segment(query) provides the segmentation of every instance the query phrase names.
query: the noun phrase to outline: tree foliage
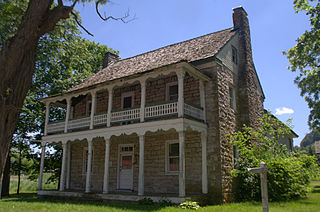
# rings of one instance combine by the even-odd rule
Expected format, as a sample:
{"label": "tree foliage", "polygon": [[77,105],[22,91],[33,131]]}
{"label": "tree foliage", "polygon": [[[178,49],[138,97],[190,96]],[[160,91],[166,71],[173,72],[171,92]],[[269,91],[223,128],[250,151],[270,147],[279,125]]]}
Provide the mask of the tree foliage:
{"label": "tree foliage", "polygon": [[299,197],[306,195],[311,178],[319,173],[319,168],[315,162],[315,157],[303,154],[298,155],[291,152],[283,145],[278,142],[282,137],[290,134],[290,128],[286,126],[278,120],[267,114],[259,120],[260,124],[260,128],[256,129],[244,126],[243,130],[230,137],[237,148],[238,157],[235,158],[235,169],[233,170],[235,199],[239,201],[261,200],[260,176],[256,174],[252,174],[248,172],[248,168],[259,167],[260,162],[263,161],[267,164],[268,172],[268,183],[269,197],[271,201],[286,200]]}
{"label": "tree foliage", "polygon": [[[31,179],[37,179],[39,168],[39,152],[38,157],[34,157],[32,151],[38,144],[31,141],[34,140],[40,140],[43,133],[45,113],[45,107],[38,99],[52,95],[61,93],[66,91],[98,71],[102,68],[102,61],[106,52],[111,51],[116,54],[119,53],[103,45],[81,38],[81,33],[78,29],[77,23],[73,18],[59,21],[59,26],[49,33],[42,36],[39,40],[36,57],[34,74],[32,80],[32,86],[27,95],[17,123],[12,145],[12,155],[13,163],[12,172],[18,173],[19,166],[24,173],[31,174]],[[0,5],[0,12],[5,19],[0,19],[1,26],[0,29],[0,45],[15,34],[22,17],[23,12],[26,8],[29,1],[3,1]],[[55,172],[49,179],[49,181],[55,181],[59,179],[60,173],[61,149],[59,146],[54,146],[55,151],[46,152],[45,171]],[[62,119],[64,116],[64,111],[51,106],[51,120]],[[23,162],[19,164],[19,152],[22,153]],[[31,160],[34,162],[26,166],[26,160]],[[79,14],[76,18],[81,22]],[[30,149],[30,145],[33,145],[33,149]],[[7,27],[11,28],[8,32]]]}
{"label": "tree foliage", "polygon": [[[111,19],[124,21],[127,16],[120,18],[115,18],[111,16],[103,18],[97,9],[99,5],[108,3],[108,0],[25,0],[19,1],[17,0],[2,0],[0,3],[0,22],[4,24],[0,29],[5,32],[1,38],[0,51],[0,179],[2,174],[9,149],[10,143],[19,119],[19,115],[29,91],[35,79],[33,76],[36,65],[36,61],[38,45],[40,38],[46,39],[47,34],[62,27],[61,23],[65,21],[67,22],[70,17],[82,28],[87,31],[81,24],[79,17],[74,8],[77,3],[95,2],[98,15],[105,20]],[[59,65],[59,57],[52,61]],[[71,76],[70,81],[66,81],[67,85],[73,84]],[[60,88],[66,89],[61,83]],[[59,78],[59,68],[56,74]],[[56,40],[62,42],[61,38]]]}
{"label": "tree foliage", "polygon": [[319,72],[320,64],[320,2],[317,0],[294,0],[294,8],[297,13],[303,11],[310,17],[310,21],[311,29],[304,32],[304,34],[298,38],[295,46],[286,52],[284,52],[289,60],[290,64],[289,69],[293,72],[299,72],[299,75],[296,77],[295,82],[301,90],[301,96],[304,96],[307,102],[310,109],[311,109],[308,122],[310,128],[315,129],[320,129],[320,70]]}

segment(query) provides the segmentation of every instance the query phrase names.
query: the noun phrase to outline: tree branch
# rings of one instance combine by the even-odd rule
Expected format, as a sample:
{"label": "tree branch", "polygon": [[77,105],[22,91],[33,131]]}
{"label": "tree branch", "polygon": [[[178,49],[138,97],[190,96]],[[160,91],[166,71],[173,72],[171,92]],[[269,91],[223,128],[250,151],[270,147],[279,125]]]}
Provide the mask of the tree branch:
{"label": "tree branch", "polygon": [[78,19],[78,17],[72,10],[71,13],[74,17],[76,22],[85,32],[91,36],[95,36],[87,30],[84,26],[82,26]]}
{"label": "tree branch", "polygon": [[63,1],[62,0],[58,0],[58,5],[60,6],[64,6],[63,3]]}
{"label": "tree branch", "polygon": [[98,7],[101,1],[102,0],[98,0],[96,3],[96,11],[99,17],[104,21],[106,21],[110,19],[117,21],[119,21],[119,20],[123,22],[124,23],[128,23],[134,20],[135,18],[135,17],[129,20],[125,20],[130,16],[130,12],[129,8],[128,10],[123,17],[118,17],[118,18],[111,16],[106,17],[106,15],[105,13],[104,15],[105,17],[103,17],[99,11]]}

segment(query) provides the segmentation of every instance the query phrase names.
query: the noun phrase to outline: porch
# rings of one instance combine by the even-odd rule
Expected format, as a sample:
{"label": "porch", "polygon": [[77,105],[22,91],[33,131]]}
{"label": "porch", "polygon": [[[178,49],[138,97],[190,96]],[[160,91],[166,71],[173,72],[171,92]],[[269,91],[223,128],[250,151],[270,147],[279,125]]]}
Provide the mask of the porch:
{"label": "porch", "polygon": [[38,197],[41,198],[54,198],[58,199],[61,198],[65,200],[67,198],[74,199],[78,199],[76,200],[82,199],[88,201],[88,200],[105,201],[117,201],[136,202],[140,200],[145,198],[149,198],[153,200],[155,202],[159,202],[163,200],[167,200],[177,204],[192,199],[191,197],[179,197],[167,195],[165,197],[163,194],[153,195],[148,195],[148,194],[141,196],[136,193],[111,193],[107,194],[101,193],[88,193],[77,191],[66,191],[60,192],[62,191],[48,190],[40,190],[42,191],[38,191]]}
{"label": "porch", "polygon": [[[171,196],[173,201],[178,202],[187,196],[207,193],[207,166],[206,157],[207,128],[206,124],[188,118],[176,118],[174,119],[153,121],[153,122],[136,123],[108,128],[101,128],[92,130],[50,135],[43,138],[39,182],[39,195],[77,195],[83,196],[87,193],[94,193],[98,197],[104,199],[115,199],[124,197],[115,192],[129,191],[125,195],[124,199],[128,198],[133,201],[149,196],[156,200],[163,196]],[[60,183],[59,191],[42,191],[42,183],[45,149],[48,143],[62,144],[63,150]],[[121,170],[128,169],[123,166],[130,166],[131,172],[131,178],[121,174]],[[70,190],[81,191],[74,193],[63,193]],[[171,149],[170,144],[175,144]]]}

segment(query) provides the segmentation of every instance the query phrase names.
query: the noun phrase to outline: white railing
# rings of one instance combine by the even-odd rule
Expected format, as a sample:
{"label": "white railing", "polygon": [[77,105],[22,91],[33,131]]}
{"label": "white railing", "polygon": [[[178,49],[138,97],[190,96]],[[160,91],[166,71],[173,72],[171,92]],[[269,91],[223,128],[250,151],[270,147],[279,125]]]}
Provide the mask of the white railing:
{"label": "white railing", "polygon": [[203,109],[198,108],[187,103],[184,103],[184,114],[196,119],[200,120],[204,120],[204,116]]}
{"label": "white railing", "polygon": [[156,117],[169,115],[176,114],[177,112],[177,102],[170,102],[172,103],[168,103],[151,106],[147,106],[145,109],[145,118],[151,118]]}
{"label": "white railing", "polygon": [[63,121],[58,121],[60,122],[56,122],[48,123],[47,133],[51,133],[62,132],[64,131],[65,122]]}
{"label": "white railing", "polygon": [[100,125],[107,124],[107,113],[102,114],[96,115],[94,117],[94,126],[96,125]]}
{"label": "white railing", "polygon": [[138,119],[140,119],[140,108],[136,108],[134,109],[122,110],[120,111],[112,112],[111,117],[111,122],[117,122],[128,121]]}
{"label": "white railing", "polygon": [[[170,115],[176,115],[178,112],[178,102],[168,102],[162,104],[147,106],[145,108],[145,118],[149,119],[167,116]],[[135,120],[140,120],[140,108],[135,108],[133,109],[129,109],[117,111],[111,113],[111,122],[115,123],[116,122],[123,122]],[[194,118],[198,120],[204,120],[204,114],[203,109],[199,108],[199,106],[194,105],[186,103],[184,105],[184,114],[190,117]],[[90,116],[81,118],[74,119],[70,119],[68,125],[68,130],[80,129],[85,128],[89,128],[90,124]],[[54,122],[48,124],[48,133],[64,132],[64,128],[65,122],[61,121],[62,122]],[[94,126],[101,125],[107,125],[107,115],[105,112],[104,114],[94,115]]]}
{"label": "white railing", "polygon": [[81,118],[73,119],[69,120],[68,125],[68,131],[69,129],[71,130],[73,129],[86,128],[90,126],[90,117],[83,117],[85,118]]}

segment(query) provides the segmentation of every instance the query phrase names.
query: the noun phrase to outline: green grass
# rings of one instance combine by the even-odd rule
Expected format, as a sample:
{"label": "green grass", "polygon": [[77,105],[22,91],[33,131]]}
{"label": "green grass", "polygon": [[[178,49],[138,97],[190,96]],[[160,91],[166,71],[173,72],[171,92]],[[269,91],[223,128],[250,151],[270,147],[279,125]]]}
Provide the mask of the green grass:
{"label": "green grass", "polygon": [[[96,202],[56,201],[41,200],[37,199],[36,193],[25,193],[19,196],[15,195],[11,195],[11,197],[0,200],[0,211],[22,211],[24,212],[33,211],[84,211],[89,212],[94,211],[123,212],[152,211],[163,212],[168,211],[193,211],[191,210],[186,210],[175,207],[163,207],[155,205],[149,206],[141,205],[133,203],[122,203],[100,202]],[[276,202],[270,203],[269,208],[270,212],[320,212],[320,181],[314,181],[312,184],[313,190],[306,198],[284,202]],[[199,211],[244,212],[262,212],[261,202],[246,202],[244,203],[235,203],[223,205],[202,207]]]}
{"label": "green grass", "polygon": [[[20,187],[20,193],[25,193],[36,192],[38,188],[38,181],[33,181],[29,180],[27,176],[21,176]],[[18,177],[16,176],[11,176],[10,181],[10,194],[12,194],[16,193],[18,184]],[[43,189],[46,190],[53,189],[57,189],[57,184],[53,183],[48,184],[44,183],[43,184]],[[49,173],[44,173],[44,178],[43,182],[46,182],[50,175]]]}

